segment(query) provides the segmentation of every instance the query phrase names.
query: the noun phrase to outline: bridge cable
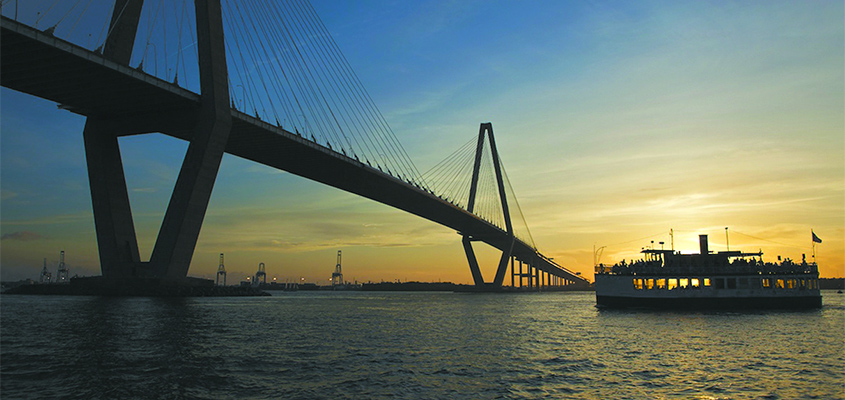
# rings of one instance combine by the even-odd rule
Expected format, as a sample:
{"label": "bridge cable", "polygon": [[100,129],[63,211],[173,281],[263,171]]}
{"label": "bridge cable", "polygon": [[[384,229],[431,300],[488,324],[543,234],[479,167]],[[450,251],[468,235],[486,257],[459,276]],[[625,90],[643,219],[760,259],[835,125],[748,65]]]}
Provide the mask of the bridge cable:
{"label": "bridge cable", "polygon": [[[106,22],[103,26],[95,43],[95,45],[99,43],[105,43],[105,39],[101,41],[103,35],[108,29],[110,21],[106,21]],[[109,12],[107,15],[113,15],[114,9],[114,8],[116,4],[117,3],[113,2]],[[100,46],[96,46],[97,49],[100,49]],[[93,51],[97,52],[99,51],[95,50]],[[90,44],[89,42],[89,46],[90,48]]]}
{"label": "bridge cable", "polygon": [[[291,124],[294,126],[293,131],[299,134],[298,127],[301,125],[295,117],[296,113],[293,108],[291,102],[286,100],[291,96],[297,104],[299,109],[302,110],[302,106],[300,105],[298,96],[291,90],[290,96],[285,95],[277,86],[276,94],[282,101],[285,113],[291,116]],[[280,68],[281,74],[282,74],[281,78],[284,79],[288,87],[294,87],[291,83],[285,68]],[[279,59],[281,55],[276,54],[276,48],[281,46],[272,45],[272,41],[268,47],[274,59]],[[274,68],[272,71],[275,79],[277,81],[281,80]],[[279,117],[277,111],[274,109],[275,117],[278,123]],[[233,104],[236,93],[233,92]],[[243,81],[244,79],[240,77],[239,81]],[[306,129],[304,125],[302,130]],[[229,40],[237,40],[232,38]],[[230,85],[232,84],[230,79]]]}
{"label": "bridge cable", "polygon": [[[437,195],[452,197],[453,194],[466,194],[468,197],[472,164],[474,158],[476,138],[473,137],[451,154],[423,174],[424,179],[429,185],[431,189],[435,190]],[[461,205],[464,208],[468,205],[465,198]],[[469,175],[465,171],[470,170]],[[466,190],[459,190],[464,187]],[[454,196],[460,198],[464,196]]]}
{"label": "bridge cable", "polygon": [[36,19],[34,27],[37,29],[38,27],[38,23],[58,4],[60,0],[55,0],[50,7]]}
{"label": "bridge cable", "polygon": [[80,0],[73,4],[73,5],[68,11],[63,14],[61,18],[51,27],[54,32],[56,28],[79,4],[82,1]]}
{"label": "bridge cable", "polygon": [[528,236],[527,238],[535,251],[538,249],[532,235],[529,227],[522,210],[515,192],[507,175],[507,173],[503,163],[500,157],[500,163],[507,188],[510,190],[511,195],[508,199],[512,199],[515,207],[519,214],[521,220]]}
{"label": "bridge cable", "polygon": [[[267,95],[275,118],[278,126],[280,125],[279,118],[280,116],[276,107],[273,97],[278,97],[286,114],[294,114],[292,107],[291,102],[287,101],[287,97],[281,89],[277,86],[269,85],[273,88],[274,96]],[[280,82],[283,78],[289,85],[289,80],[285,73],[285,68],[277,68],[284,75],[280,77],[276,68],[270,68],[269,75],[273,75],[267,77],[266,83],[262,77],[262,83],[266,92],[270,93],[267,82]],[[263,55],[272,54],[274,59],[280,58],[276,53],[276,46],[272,46],[273,38],[268,36],[266,40],[257,40],[261,46]],[[253,21],[253,25],[258,31],[266,33],[272,29],[263,27],[267,26],[266,19],[270,17],[267,13],[258,12],[258,19]],[[294,117],[290,120],[294,127],[294,131],[299,132],[296,128],[299,125]],[[250,9],[257,10],[257,6],[253,5]],[[267,46],[265,48],[265,42],[267,42]],[[286,120],[283,116],[281,120]]]}
{"label": "bridge cable", "polygon": [[[295,53],[302,62],[302,65],[298,64],[296,66],[300,71],[306,82],[314,102],[318,105],[323,120],[325,133],[331,136],[331,140],[326,143],[331,147],[331,141],[338,147],[343,148],[343,139],[344,133],[338,134],[334,127],[339,125],[330,108],[326,97],[319,84],[321,78],[313,72],[318,68],[307,68],[305,65],[309,59],[310,54],[305,46],[308,42],[302,36],[299,29],[289,29],[285,27],[288,36],[295,39],[292,43]],[[297,28],[302,25],[300,21],[295,19],[292,21]],[[294,13],[290,13],[286,15],[295,18],[299,17]]]}
{"label": "bridge cable", "polygon": [[[261,96],[255,84],[254,80],[250,80],[249,84],[254,116],[259,117],[259,108],[268,118],[267,107],[264,103],[264,97],[270,102],[270,108],[275,109],[271,96]],[[261,54],[267,54],[263,40],[259,40],[252,30],[241,29],[242,35],[238,36],[246,37],[253,45],[244,46],[248,55],[253,59],[259,59],[257,53],[260,49]],[[258,74],[258,79],[265,92],[268,92],[267,85],[265,79],[265,70],[261,67],[254,70]],[[242,22],[241,26],[255,26],[247,23],[240,8],[236,8],[238,16]],[[242,63],[246,63],[245,59],[242,59]],[[252,92],[256,92],[254,98]],[[274,117],[277,118],[274,113]]]}
{"label": "bridge cable", "polygon": [[82,18],[82,17],[88,9],[93,0],[89,0],[86,4],[86,5],[81,12],[80,12],[78,17],[75,22],[70,29],[69,33],[68,34],[69,36],[72,35]]}
{"label": "bridge cable", "polygon": [[[354,134],[351,142],[343,127],[350,126],[346,119],[345,104],[339,104],[342,108],[329,106],[329,102],[337,105],[338,101],[333,97],[342,92],[334,82],[331,75],[327,74],[326,68],[314,68],[314,77],[325,90],[320,90],[319,92],[330,115],[342,138],[341,147],[345,143],[354,155],[354,147],[352,141],[357,141]],[[308,46],[303,46],[305,51],[314,62],[322,66],[331,66],[325,56],[320,52],[321,48],[314,40],[315,34],[311,34],[313,32],[307,32],[309,34],[305,35],[310,45]],[[299,30],[309,30],[309,25],[308,20],[304,18],[297,20]],[[319,62],[324,60],[325,64]],[[292,13],[294,16],[298,13]]]}
{"label": "bridge cable", "polygon": [[[372,140],[369,135],[359,129],[358,130],[367,142],[373,144],[373,147],[380,157],[376,157],[383,163],[389,166],[393,166],[399,176],[403,170],[397,161],[395,155],[389,148],[385,147],[385,142]],[[344,85],[342,81],[338,82],[337,75],[342,75],[341,70],[336,64],[328,61],[339,58],[338,56],[330,53],[325,40],[321,40],[320,44],[314,46],[320,55],[322,60],[326,61],[326,65],[334,71],[332,75],[335,86],[340,86],[349,87],[348,85]],[[302,24],[311,30],[309,37],[315,37],[322,38],[326,36],[330,36],[326,30],[315,28],[321,26],[318,16],[306,13],[305,7],[299,2],[295,2],[301,12],[292,14],[303,14],[304,20]],[[336,93],[343,93],[346,104],[353,100],[350,96],[346,96],[346,91],[336,91]]]}
{"label": "bridge cable", "polygon": [[[361,107],[355,102],[350,89],[345,83],[343,71],[334,63],[328,62],[334,58],[329,52],[328,45],[325,39],[326,34],[319,29],[319,21],[314,22],[314,18],[309,18],[305,22],[310,30],[314,34],[308,35],[314,43],[314,38],[318,38],[319,43],[315,42],[315,46],[318,50],[322,50],[320,57],[330,69],[332,73],[326,74],[335,89],[331,92],[340,95],[337,100],[343,100],[342,107],[344,121],[348,114],[351,126],[358,134],[352,136],[360,148],[361,146],[357,139],[360,135],[365,148],[372,152],[372,141],[363,129],[364,123],[361,117]],[[297,3],[302,10],[303,8],[302,3]]]}
{"label": "bridge cable", "polygon": [[[293,65],[298,72],[300,82],[299,90],[307,89],[310,95],[305,97],[307,103],[312,104],[311,111],[311,115],[318,117],[317,120],[319,131],[322,135],[327,145],[331,148],[331,142],[335,142],[335,146],[339,146],[341,142],[340,138],[331,127],[330,119],[326,114],[325,109],[321,103],[325,98],[316,86],[316,82],[313,76],[308,70],[298,63],[294,63]],[[282,24],[285,34],[283,37],[287,39],[290,48],[294,50],[292,54],[296,56],[299,60],[306,61],[305,55],[301,49],[303,41],[296,33],[296,30],[291,30],[286,24]],[[315,109],[319,110],[319,113],[313,111]]]}
{"label": "bridge cable", "polygon": [[327,38],[338,59],[344,66],[351,83],[357,87],[359,94],[369,107],[371,115],[373,116],[382,128],[376,132],[382,132],[382,136],[393,149],[393,152],[397,153],[403,164],[410,174],[418,179],[422,176],[408,156],[406,152],[392,131],[370,96],[349,64],[347,59],[339,49],[333,38],[328,32],[311,4],[306,1],[308,8]]}
{"label": "bridge cable", "polygon": [[[147,12],[148,18],[147,25],[148,23],[145,45],[141,61],[141,65],[145,64],[146,59],[147,55],[147,49],[151,44],[152,32],[154,28],[158,23],[158,16],[161,9],[162,1],[160,0],[157,5],[155,9],[155,13],[152,13],[150,9]],[[154,68],[153,75],[158,77],[158,66],[157,49],[153,43]]]}
{"label": "bridge cable", "polygon": [[[232,50],[229,54],[235,65],[230,81],[233,103],[239,87],[243,89],[246,103],[248,96],[254,107],[266,117],[270,117],[265,100],[270,102],[270,110],[277,121],[290,119],[297,134],[297,125],[303,125],[306,138],[310,132],[312,138],[337,151],[360,160],[359,155],[370,165],[369,159],[376,159],[376,167],[410,183],[417,184],[423,180],[404,151],[396,151],[395,136],[386,135],[376,111],[364,101],[363,90],[348,64],[309,3],[305,1],[292,1],[284,4],[247,0],[244,5],[227,2],[226,8],[229,16],[226,26],[233,33],[226,36]],[[274,98],[282,100],[282,107],[278,106]],[[311,124],[316,124],[316,130],[308,129]],[[284,109],[284,115],[279,115],[279,109]],[[259,94],[258,87],[264,88]],[[376,135],[367,134],[368,130]]]}

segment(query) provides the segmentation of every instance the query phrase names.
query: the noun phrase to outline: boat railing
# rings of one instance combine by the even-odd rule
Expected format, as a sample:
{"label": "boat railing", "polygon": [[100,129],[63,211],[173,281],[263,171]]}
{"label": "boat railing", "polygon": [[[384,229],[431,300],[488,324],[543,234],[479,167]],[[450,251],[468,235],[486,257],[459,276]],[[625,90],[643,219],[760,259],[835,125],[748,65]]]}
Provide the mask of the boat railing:
{"label": "boat railing", "polygon": [[789,262],[775,263],[764,263],[760,262],[752,263],[733,263],[726,265],[703,263],[675,264],[662,265],[658,263],[642,261],[644,262],[620,263],[612,265],[599,264],[595,266],[595,275],[675,275],[716,274],[737,275],[741,274],[778,275],[795,275],[818,274],[818,266],[814,263],[805,263],[797,264]]}

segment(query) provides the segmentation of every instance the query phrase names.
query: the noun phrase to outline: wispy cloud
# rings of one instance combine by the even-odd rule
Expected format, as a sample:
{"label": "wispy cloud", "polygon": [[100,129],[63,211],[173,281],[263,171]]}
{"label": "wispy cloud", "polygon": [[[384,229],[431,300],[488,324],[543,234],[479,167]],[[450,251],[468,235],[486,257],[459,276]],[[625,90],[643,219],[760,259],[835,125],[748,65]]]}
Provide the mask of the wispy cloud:
{"label": "wispy cloud", "polygon": [[7,190],[0,190],[0,200],[6,200],[11,199],[18,196],[18,193],[13,191]]}
{"label": "wispy cloud", "polygon": [[28,231],[17,231],[12,233],[1,235],[0,240],[8,240],[27,241],[31,241],[38,240],[43,238],[43,236],[37,233]]}
{"label": "wispy cloud", "polygon": [[17,220],[10,220],[6,219],[2,220],[2,225],[13,226],[40,225],[63,224],[73,224],[81,222],[88,222],[92,220],[93,216],[92,212],[80,212],[82,213],[54,215],[45,217]]}

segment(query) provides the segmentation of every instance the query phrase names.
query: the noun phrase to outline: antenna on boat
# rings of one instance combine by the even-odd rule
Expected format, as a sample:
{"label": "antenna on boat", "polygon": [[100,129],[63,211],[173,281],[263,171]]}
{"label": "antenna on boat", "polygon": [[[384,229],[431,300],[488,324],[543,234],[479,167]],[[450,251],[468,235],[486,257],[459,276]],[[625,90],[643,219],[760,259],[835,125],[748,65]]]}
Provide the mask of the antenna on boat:
{"label": "antenna on boat", "polygon": [[608,246],[602,246],[597,249],[596,250],[595,243],[593,247],[594,253],[594,266],[599,264],[600,259],[603,252],[603,250]]}
{"label": "antenna on boat", "polygon": [[730,251],[729,242],[728,231],[728,227],[725,227],[726,239],[727,252],[728,251]]}

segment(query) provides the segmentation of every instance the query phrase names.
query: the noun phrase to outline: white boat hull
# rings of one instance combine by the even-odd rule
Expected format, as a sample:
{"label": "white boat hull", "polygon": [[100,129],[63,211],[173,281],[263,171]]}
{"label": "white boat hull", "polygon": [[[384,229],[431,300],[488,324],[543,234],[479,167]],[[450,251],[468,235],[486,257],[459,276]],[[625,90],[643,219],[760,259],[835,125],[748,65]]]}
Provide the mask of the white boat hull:
{"label": "white boat hull", "polygon": [[804,275],[742,275],[695,277],[619,275],[611,274],[595,274],[595,281],[597,306],[617,308],[638,307],[674,308],[820,308],[822,304],[817,278]]}

